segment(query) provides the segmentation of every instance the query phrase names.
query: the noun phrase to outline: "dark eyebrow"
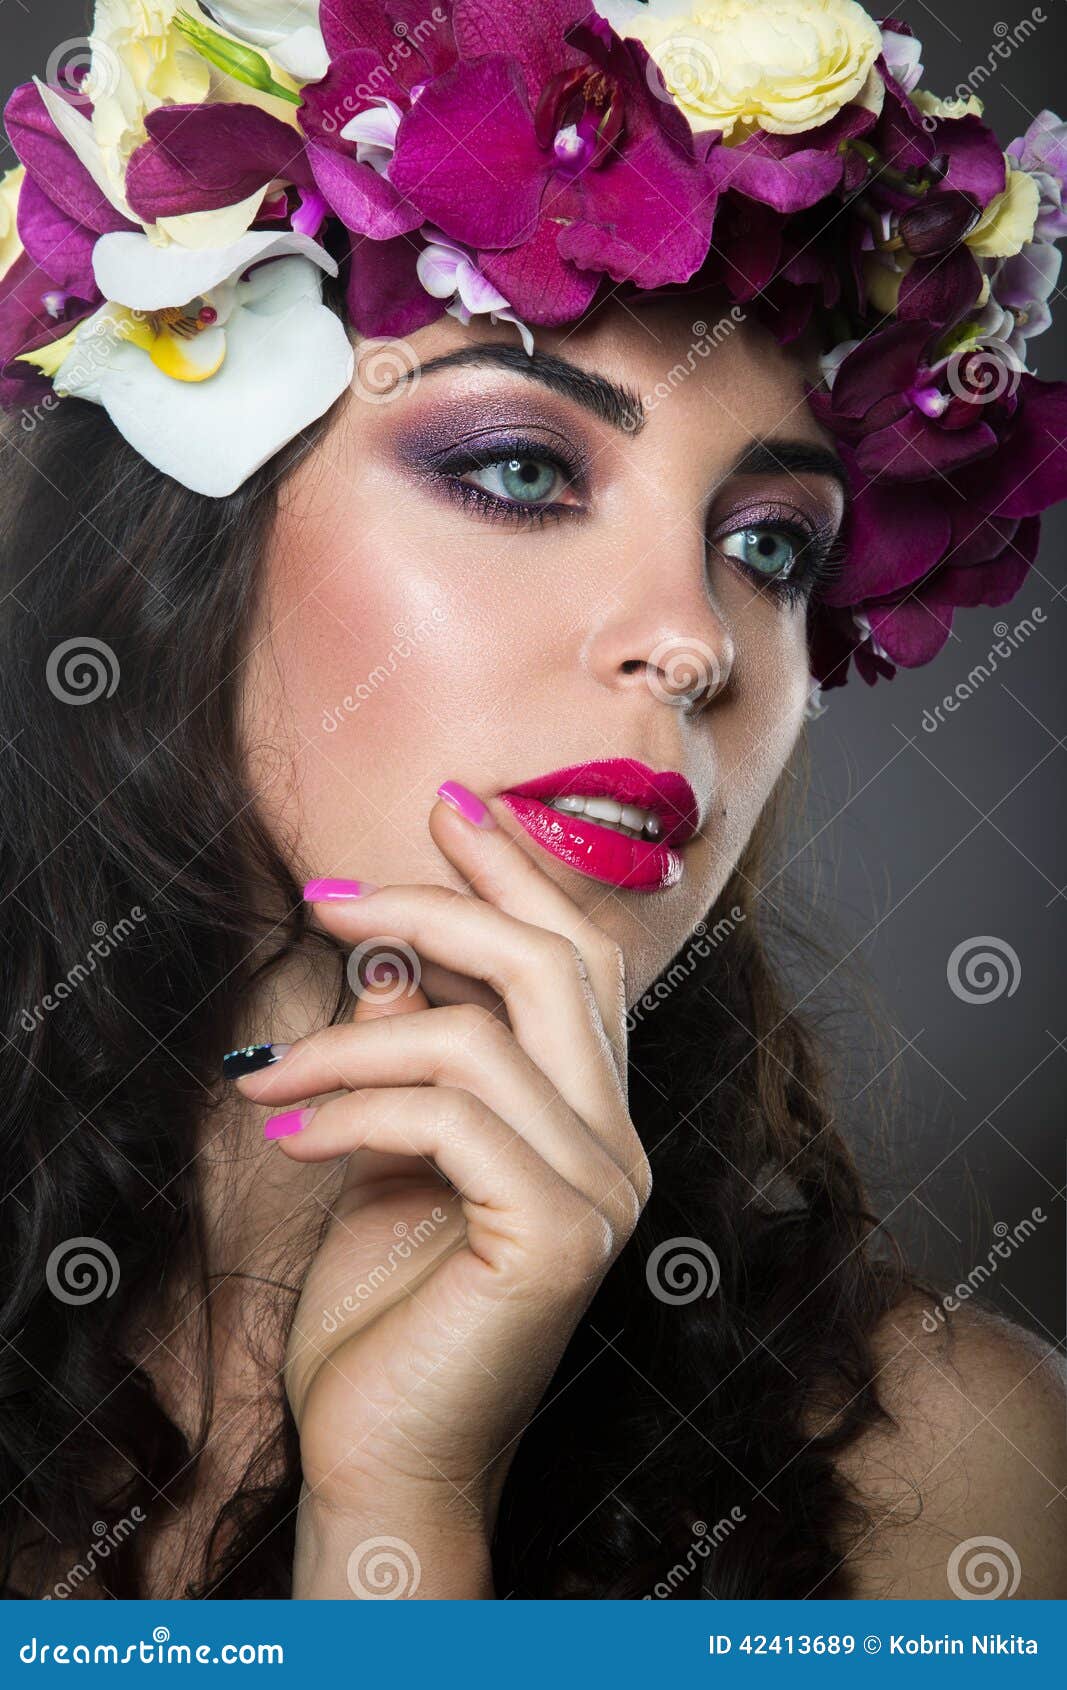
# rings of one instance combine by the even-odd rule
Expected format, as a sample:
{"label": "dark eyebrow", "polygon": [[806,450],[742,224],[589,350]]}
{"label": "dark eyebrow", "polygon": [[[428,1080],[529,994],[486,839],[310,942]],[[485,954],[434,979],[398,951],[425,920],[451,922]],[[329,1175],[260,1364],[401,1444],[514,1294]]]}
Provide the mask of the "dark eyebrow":
{"label": "dark eyebrow", "polygon": [[589,373],[567,360],[536,349],[529,356],[521,347],[494,343],[466,347],[427,361],[403,376],[403,380],[449,368],[493,366],[534,380],[583,406],[599,419],[633,436],[644,426],[646,415],[640,394],[603,376]]}
{"label": "dark eyebrow", "polygon": [[836,452],[815,442],[774,437],[755,441],[736,459],[731,474],[773,474],[785,472],[793,475],[812,474],[829,476],[837,482],[843,494],[845,517],[851,507],[851,488],[845,465]]}

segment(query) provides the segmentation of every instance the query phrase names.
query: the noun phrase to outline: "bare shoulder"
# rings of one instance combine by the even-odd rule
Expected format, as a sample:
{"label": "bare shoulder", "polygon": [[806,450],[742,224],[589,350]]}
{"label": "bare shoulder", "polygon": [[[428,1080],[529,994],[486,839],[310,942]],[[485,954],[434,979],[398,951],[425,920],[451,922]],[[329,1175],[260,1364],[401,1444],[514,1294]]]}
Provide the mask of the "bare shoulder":
{"label": "bare shoulder", "polygon": [[847,1556],[855,1597],[932,1599],[983,1593],[1023,1598],[1067,1598],[1067,1373],[1057,1345],[1000,1316],[967,1306],[944,1322],[923,1298],[912,1294],[884,1319],[874,1338],[880,1397],[896,1423],[874,1426],[840,1458],[838,1469],[870,1512],[870,1528]]}

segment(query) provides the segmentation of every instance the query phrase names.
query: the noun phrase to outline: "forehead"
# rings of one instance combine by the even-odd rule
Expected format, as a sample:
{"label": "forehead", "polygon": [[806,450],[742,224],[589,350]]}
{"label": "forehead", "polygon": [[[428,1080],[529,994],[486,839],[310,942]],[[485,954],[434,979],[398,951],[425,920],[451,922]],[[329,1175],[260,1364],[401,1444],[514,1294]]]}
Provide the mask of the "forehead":
{"label": "forehead", "polygon": [[[784,347],[744,308],[706,290],[631,301],[608,300],[575,324],[557,328],[533,328],[535,347],[619,384],[638,396],[657,432],[714,428],[726,446],[740,445],[752,436],[782,434],[824,443],[827,438],[806,404],[804,386],[819,379],[814,350],[805,342]],[[518,344],[517,331],[510,325],[477,318],[466,327],[447,315],[409,337],[410,361],[424,363],[475,343]],[[483,383],[500,379],[492,370],[482,370]]]}

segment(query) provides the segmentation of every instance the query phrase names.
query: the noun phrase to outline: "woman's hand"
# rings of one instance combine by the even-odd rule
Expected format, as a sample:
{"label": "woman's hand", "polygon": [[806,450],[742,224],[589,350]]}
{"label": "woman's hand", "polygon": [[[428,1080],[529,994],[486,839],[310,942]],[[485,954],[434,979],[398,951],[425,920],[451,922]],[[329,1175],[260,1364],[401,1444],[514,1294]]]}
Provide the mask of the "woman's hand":
{"label": "woman's hand", "polygon": [[238,1082],[245,1095],[264,1105],[290,1106],[343,1089],[279,1142],[279,1152],[302,1162],[350,1157],[330,1228],[306,1278],[286,1359],[286,1387],[299,1430],[304,1481],[294,1595],[372,1595],[384,1567],[420,1596],[492,1596],[488,1552],[500,1493],[516,1446],[585,1308],[631,1233],[652,1186],[649,1166],[626,1103],[625,988],[620,950],[501,827],[476,827],[441,801],[430,814],[431,835],[475,895],[431,885],[388,886],[360,899],[315,904],[322,923],[355,948],[379,940],[417,975],[424,963],[489,987],[506,1009],[506,1021],[483,1002],[430,1005],[416,978],[362,999],[350,1024],[328,1027],[296,1043],[280,1061]]}

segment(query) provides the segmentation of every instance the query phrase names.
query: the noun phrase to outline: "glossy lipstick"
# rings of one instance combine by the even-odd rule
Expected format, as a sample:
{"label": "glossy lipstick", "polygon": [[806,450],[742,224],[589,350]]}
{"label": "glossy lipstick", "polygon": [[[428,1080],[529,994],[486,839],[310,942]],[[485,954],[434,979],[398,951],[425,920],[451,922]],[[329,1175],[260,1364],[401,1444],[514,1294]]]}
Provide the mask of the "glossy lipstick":
{"label": "glossy lipstick", "polygon": [[[658,773],[634,759],[610,759],[569,766],[508,789],[498,795],[536,842],[565,864],[595,879],[629,890],[654,891],[669,888],[680,879],[684,867],[679,848],[698,830],[699,810],[695,792],[684,776],[672,770]],[[551,808],[548,801],[568,794],[586,797],[603,797],[650,811],[661,824],[658,839],[633,839],[582,814],[572,815]]]}

